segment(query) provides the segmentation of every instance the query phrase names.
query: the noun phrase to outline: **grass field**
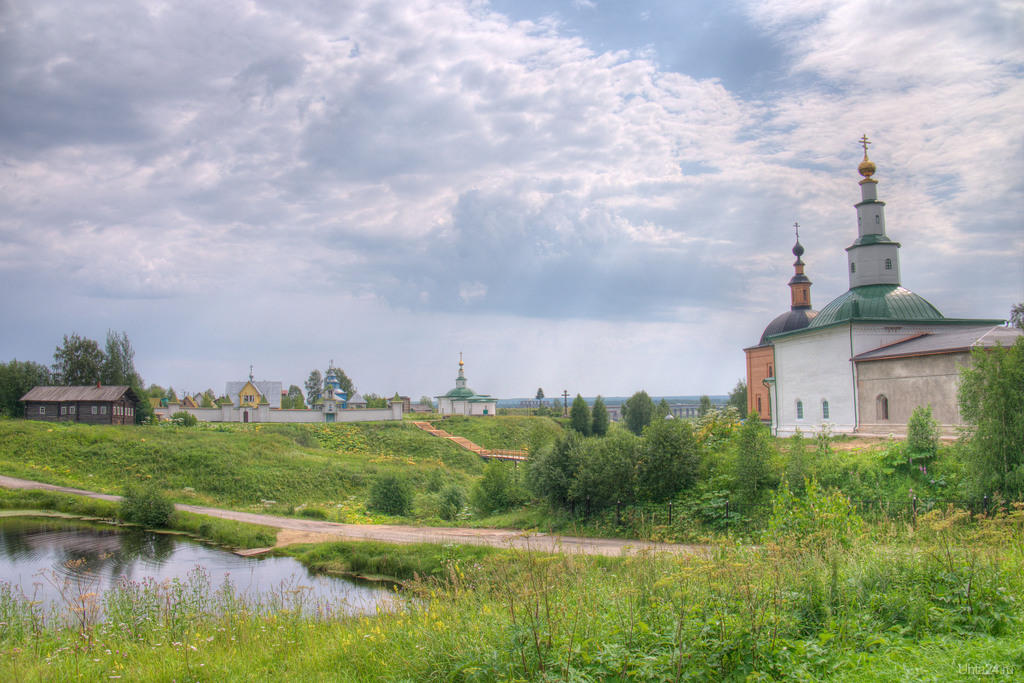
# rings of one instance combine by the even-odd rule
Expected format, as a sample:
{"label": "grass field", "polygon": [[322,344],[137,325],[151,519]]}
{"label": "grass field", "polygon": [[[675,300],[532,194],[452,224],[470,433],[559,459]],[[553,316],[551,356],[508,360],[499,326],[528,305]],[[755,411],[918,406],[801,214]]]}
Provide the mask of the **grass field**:
{"label": "grass field", "polygon": [[180,584],[157,586],[130,584],[101,598],[111,618],[105,622],[83,620],[74,611],[46,623],[26,602],[0,589],[0,676],[5,680],[203,680],[476,681],[521,680],[625,681],[798,680],[887,681],[1018,680],[1024,669],[1024,637],[1021,633],[1024,551],[1019,519],[988,528],[938,517],[913,534],[880,545],[859,539],[848,546],[767,544],[754,548],[722,543],[706,555],[640,555],[624,558],[593,558],[446,546],[391,548],[377,544],[331,544],[293,550],[303,560],[329,569],[352,570],[353,562],[388,573],[415,572],[395,607],[368,617],[340,617],[336,606],[309,604],[293,591],[258,606],[229,591],[211,592],[199,573]]}

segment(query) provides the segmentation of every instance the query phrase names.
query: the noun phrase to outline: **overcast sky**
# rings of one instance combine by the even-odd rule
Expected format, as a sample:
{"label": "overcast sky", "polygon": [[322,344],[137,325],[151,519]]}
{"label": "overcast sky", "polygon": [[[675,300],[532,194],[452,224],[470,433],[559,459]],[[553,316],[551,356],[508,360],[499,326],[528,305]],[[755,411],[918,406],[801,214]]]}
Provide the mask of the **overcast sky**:
{"label": "overcast sky", "polygon": [[439,395],[452,387],[461,350],[471,388],[500,398],[577,392],[588,395],[727,393],[745,373],[744,353],[772,318],[788,309],[794,222],[798,222],[817,310],[848,289],[845,250],[855,240],[861,134],[869,135],[890,237],[900,242],[903,283],[951,317],[1005,318],[1024,292],[1024,4],[1011,0],[334,0],[162,1],[0,0],[0,358],[49,363],[64,334],[74,332],[102,341],[108,329],[127,331],[145,381],[195,392],[247,376],[297,385],[332,360],[365,392]]}

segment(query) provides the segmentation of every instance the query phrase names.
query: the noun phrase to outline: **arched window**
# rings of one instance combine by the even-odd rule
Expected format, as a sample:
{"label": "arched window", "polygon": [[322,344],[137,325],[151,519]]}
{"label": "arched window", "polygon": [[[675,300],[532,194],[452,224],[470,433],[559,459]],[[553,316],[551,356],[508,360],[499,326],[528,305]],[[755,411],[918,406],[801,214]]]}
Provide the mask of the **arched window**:
{"label": "arched window", "polygon": [[884,395],[879,395],[876,400],[876,411],[878,420],[889,420],[889,406],[887,397]]}
{"label": "arched window", "polygon": [[880,224],[880,215],[876,215],[876,224]]}
{"label": "arched window", "polygon": [[892,259],[888,257],[885,261],[885,269],[887,270],[891,270],[892,268]]}
{"label": "arched window", "polygon": [[803,404],[801,400],[797,400],[796,404],[797,418],[799,420],[803,420],[804,416]]}
{"label": "arched window", "polygon": [[829,404],[827,400],[822,400],[822,417],[824,420],[828,420],[830,416],[829,409]]}
{"label": "arched window", "polygon": [[762,412],[762,399],[759,395],[759,397],[757,397],[757,411],[760,415]]}

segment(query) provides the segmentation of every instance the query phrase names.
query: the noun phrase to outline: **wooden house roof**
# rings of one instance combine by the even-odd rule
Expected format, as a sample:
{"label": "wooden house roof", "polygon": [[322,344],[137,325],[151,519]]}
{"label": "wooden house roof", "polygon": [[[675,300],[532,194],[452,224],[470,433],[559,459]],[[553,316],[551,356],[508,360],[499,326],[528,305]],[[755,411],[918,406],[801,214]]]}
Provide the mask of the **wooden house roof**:
{"label": "wooden house roof", "polygon": [[34,387],[22,397],[19,401],[48,402],[77,401],[117,401],[127,394],[128,398],[136,402],[140,401],[130,386],[115,385],[113,386],[38,386]]}

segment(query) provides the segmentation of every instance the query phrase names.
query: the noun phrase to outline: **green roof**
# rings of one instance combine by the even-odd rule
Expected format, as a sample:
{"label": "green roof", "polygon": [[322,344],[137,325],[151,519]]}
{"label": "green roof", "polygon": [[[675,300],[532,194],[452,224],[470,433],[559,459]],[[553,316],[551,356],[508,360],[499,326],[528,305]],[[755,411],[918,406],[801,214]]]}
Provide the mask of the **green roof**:
{"label": "green roof", "polygon": [[902,322],[935,322],[947,320],[936,308],[922,297],[898,285],[892,284],[876,284],[852,288],[822,309],[806,329],[810,330],[844,322],[866,321],[871,322],[897,321]]}
{"label": "green roof", "polygon": [[866,245],[883,243],[886,244],[893,244],[898,247],[902,245],[893,241],[883,234],[870,233],[859,237],[847,250],[857,246],[862,246]]}

